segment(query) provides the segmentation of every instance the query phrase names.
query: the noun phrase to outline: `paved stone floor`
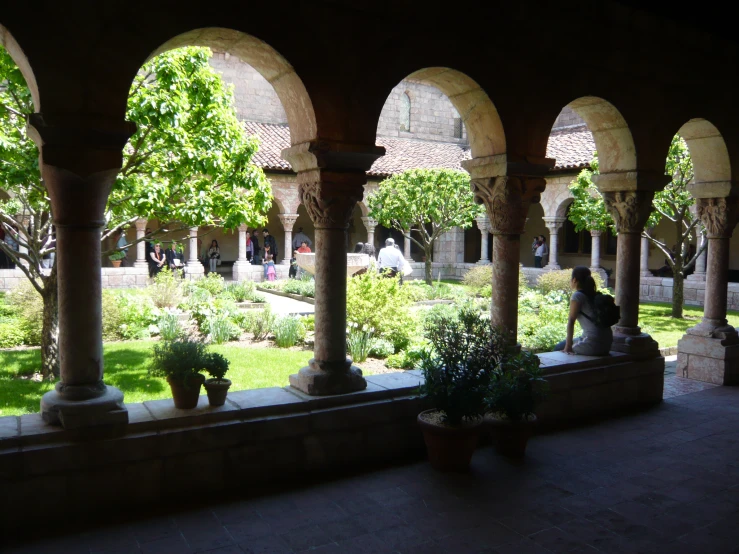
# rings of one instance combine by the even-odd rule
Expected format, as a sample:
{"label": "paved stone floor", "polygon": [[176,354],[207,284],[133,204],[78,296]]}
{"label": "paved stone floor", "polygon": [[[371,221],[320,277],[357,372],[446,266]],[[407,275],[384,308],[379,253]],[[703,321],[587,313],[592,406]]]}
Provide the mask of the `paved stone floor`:
{"label": "paved stone floor", "polygon": [[291,314],[296,314],[303,315],[312,314],[316,311],[314,305],[309,303],[296,300],[292,298],[280,296],[259,290],[259,294],[263,295],[275,313],[282,315]]}
{"label": "paved stone floor", "polygon": [[446,475],[433,472],[424,461],[404,465],[271,496],[210,505],[189,511],[95,529],[77,536],[61,537],[3,551],[9,554],[107,553],[170,554],[205,552],[216,554],[348,553],[457,554],[541,554],[549,552],[660,553],[739,553],[739,388],[711,387],[705,390],[673,397],[647,412],[533,438],[524,464],[514,465],[495,455],[490,447],[478,449],[469,475]]}

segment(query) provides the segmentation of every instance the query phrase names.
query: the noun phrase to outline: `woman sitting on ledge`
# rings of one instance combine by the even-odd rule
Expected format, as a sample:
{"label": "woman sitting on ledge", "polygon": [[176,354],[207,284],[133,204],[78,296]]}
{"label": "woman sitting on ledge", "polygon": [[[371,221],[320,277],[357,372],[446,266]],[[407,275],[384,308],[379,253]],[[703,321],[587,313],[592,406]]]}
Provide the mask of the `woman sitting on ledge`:
{"label": "woman sitting on ledge", "polygon": [[[593,356],[608,356],[613,338],[611,327],[598,327],[595,323],[595,312],[593,300],[596,294],[596,286],[589,267],[578,266],[573,269],[571,279],[571,286],[575,291],[571,297],[567,328],[567,339],[559,343],[554,347],[555,351],[563,351],[569,354],[575,354]],[[575,320],[579,323],[583,332],[582,336],[573,339]]]}

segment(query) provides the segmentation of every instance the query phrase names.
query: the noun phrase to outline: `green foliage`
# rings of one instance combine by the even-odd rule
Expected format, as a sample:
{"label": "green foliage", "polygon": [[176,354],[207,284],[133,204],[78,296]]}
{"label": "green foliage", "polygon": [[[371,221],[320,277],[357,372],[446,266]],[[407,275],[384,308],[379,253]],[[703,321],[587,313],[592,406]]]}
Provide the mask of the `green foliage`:
{"label": "green foliage", "polygon": [[210,340],[215,344],[221,344],[228,341],[238,339],[241,334],[239,326],[224,312],[217,312],[207,320],[207,330]]}
{"label": "green foliage", "polygon": [[211,378],[219,380],[223,380],[230,367],[230,363],[226,357],[219,353],[213,352],[208,352],[206,356],[204,368],[207,371]]}
{"label": "green foliage", "polygon": [[19,320],[18,326],[24,337],[23,344],[30,345],[40,345],[42,337],[43,317],[43,301],[41,297],[29,281],[22,280],[19,284],[7,294],[6,298],[8,304],[17,316]]}
{"label": "green foliage", "polygon": [[26,339],[26,335],[23,330],[18,326],[17,322],[7,321],[0,321],[0,348],[10,348],[23,345]]}
{"label": "green foliage", "polygon": [[306,330],[311,332],[314,331],[315,327],[315,316],[312,314],[301,317],[303,321]]}
{"label": "green foliage", "polygon": [[678,224],[679,232],[684,233],[695,218],[690,208],[696,202],[688,189],[688,184],[692,181],[694,174],[692,159],[687,144],[679,135],[675,135],[671,142],[665,167],[665,173],[671,177],[671,181],[667,184],[663,190],[656,192],[653,201],[653,209],[646,227],[654,227],[664,218]]}
{"label": "green foliage", "polygon": [[169,311],[163,311],[157,322],[157,326],[159,330],[159,334],[162,340],[169,341],[175,340],[181,336],[184,333],[177,314]]}
{"label": "green foliage", "polygon": [[170,378],[186,383],[190,376],[206,371],[214,378],[222,379],[229,367],[229,363],[221,354],[209,352],[204,342],[184,338],[173,341],[163,341],[154,345],[154,354],[148,371],[151,376],[157,377]]}
{"label": "green foliage", "polygon": [[179,305],[183,297],[182,280],[176,272],[173,272],[165,267],[155,276],[153,285],[149,286],[148,290],[151,299],[156,307],[161,308],[173,308]]}
{"label": "green foliage", "polygon": [[[472,293],[479,297],[490,298],[492,294],[492,264],[487,264],[474,267],[467,271],[463,278],[463,283],[469,287]],[[528,281],[525,274],[520,269],[519,274],[519,294],[528,288]]]}
{"label": "green foliage", "polygon": [[282,290],[287,293],[300,295],[313,298],[315,297],[315,282],[309,275],[302,279],[292,279],[285,281]]}
{"label": "green foliage", "polygon": [[441,299],[454,300],[463,297],[464,293],[458,290],[459,287],[454,287],[446,283],[437,283],[429,285],[422,281],[406,281],[403,286],[403,290],[413,302],[429,300],[437,300]]}
{"label": "green foliage", "polygon": [[268,304],[264,309],[256,310],[250,310],[247,316],[245,327],[246,331],[253,334],[253,340],[258,341],[265,340],[273,331],[276,319],[276,315],[271,310],[271,308]]}
{"label": "green foliage", "polygon": [[597,151],[591,164],[591,169],[583,169],[569,187],[574,199],[569,209],[568,218],[575,226],[575,231],[590,230],[598,230],[605,231],[613,228],[614,223],[612,217],[606,208],[601,195],[592,177],[598,173]]}
{"label": "green foliage", "polygon": [[275,342],[278,347],[283,348],[288,348],[293,346],[304,339],[306,332],[304,324],[299,317],[287,315],[276,319],[272,328],[275,336]]}
{"label": "green foliage", "polygon": [[115,291],[104,289],[102,292],[102,326],[103,340],[106,341],[120,340],[122,338],[121,333],[121,326],[123,323],[123,315],[119,301],[119,296]]}
{"label": "green foliage", "polygon": [[495,345],[490,339],[491,331],[489,320],[476,311],[470,310],[461,310],[457,318],[439,318],[428,325],[425,329],[425,333],[432,346],[432,350],[424,354],[420,365],[426,382],[421,387],[422,394],[428,397],[434,407],[442,413],[444,421],[451,425],[459,425],[465,420],[474,418],[482,415],[493,362],[497,355],[494,349]]}
{"label": "green foliage", "polygon": [[[559,292],[563,294],[569,299],[573,292],[571,284],[571,280],[572,270],[566,269],[553,271],[546,272],[539,276],[536,287],[542,294],[546,295],[552,292]],[[592,276],[596,285],[596,289],[599,290],[605,286],[599,273],[593,273]]]}
{"label": "green foliage", "polygon": [[194,280],[194,286],[199,289],[206,290],[213,296],[218,296],[225,290],[225,281],[223,277],[216,272],[210,272],[203,278]]}
{"label": "green foliage", "polygon": [[391,341],[397,351],[406,348],[411,338],[416,332],[416,323],[410,311],[411,300],[402,290],[397,279],[384,278],[373,272],[367,272],[361,275],[355,276],[348,280],[347,287],[347,320],[355,323],[361,327],[374,328],[375,336]]}
{"label": "green foliage", "polygon": [[536,408],[546,397],[548,393],[548,384],[543,378],[539,359],[534,353],[526,351],[502,356],[492,374],[489,390],[486,400],[488,410],[511,421],[520,421],[534,414]]}
{"label": "green foliage", "polygon": [[347,337],[347,345],[348,351],[354,362],[362,362],[366,360],[372,347],[373,335],[375,329],[366,325],[361,326],[354,322],[348,322]]}
{"label": "green foliage", "polygon": [[384,359],[394,354],[395,350],[393,345],[391,342],[384,339],[374,338],[376,339],[372,339],[369,351],[369,356],[380,359]]}
{"label": "green foliage", "polygon": [[239,282],[233,282],[228,284],[225,288],[225,292],[232,297],[235,302],[255,302],[257,295],[255,284],[250,281],[241,281]]}
{"label": "green foliage", "polygon": [[152,327],[158,320],[159,312],[148,299],[139,295],[134,295],[124,292],[114,291],[110,291],[117,300],[120,312],[120,321],[118,333],[118,338],[128,340],[149,338],[151,333]]}
{"label": "green foliage", "polygon": [[124,259],[127,255],[121,250],[117,250],[108,256],[111,261],[115,261]]}

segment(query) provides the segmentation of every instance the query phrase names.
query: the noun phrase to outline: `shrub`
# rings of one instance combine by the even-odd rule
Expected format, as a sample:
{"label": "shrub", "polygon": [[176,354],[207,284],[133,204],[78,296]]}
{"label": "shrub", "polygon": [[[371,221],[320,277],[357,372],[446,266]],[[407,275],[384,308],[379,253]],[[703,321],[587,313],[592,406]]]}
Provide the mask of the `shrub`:
{"label": "shrub", "polygon": [[195,283],[196,287],[202,289],[206,290],[212,294],[210,295],[216,296],[220,295],[224,291],[225,285],[225,280],[221,275],[215,272],[210,272],[203,278],[196,280]]}
{"label": "shrub", "polygon": [[184,383],[191,376],[206,370],[212,377],[222,379],[228,369],[229,363],[222,355],[216,353],[208,352],[205,344],[201,341],[186,339],[181,339],[174,341],[165,341],[155,344],[153,357],[148,370],[149,375],[157,377],[169,378]]}
{"label": "shrub", "polygon": [[422,325],[425,327],[432,325],[441,318],[456,319],[458,316],[458,310],[457,306],[448,304],[437,304],[422,313],[421,318]]}
{"label": "shrub", "polygon": [[155,276],[153,284],[148,287],[149,294],[155,306],[159,308],[173,308],[179,305],[182,299],[183,295],[182,281],[178,274],[171,271],[165,267]]}
{"label": "shrub", "polygon": [[266,305],[264,309],[258,310],[251,310],[248,314],[248,318],[246,324],[246,328],[247,332],[251,332],[255,341],[260,341],[266,339],[273,330],[276,318],[275,314],[273,314],[269,305]]}
{"label": "shrub", "polygon": [[102,323],[103,341],[119,340],[123,338],[121,330],[121,326],[124,322],[123,315],[119,300],[119,296],[115,291],[104,289],[102,292]]}
{"label": "shrub", "polygon": [[232,340],[238,339],[241,333],[239,327],[224,313],[217,313],[208,319],[207,330],[211,341],[216,344],[220,344]]}
{"label": "shrub", "polygon": [[429,347],[427,342],[413,343],[405,350],[389,356],[386,360],[386,367],[404,369],[414,369],[418,367],[423,357],[426,353]]}
{"label": "shrub", "polygon": [[315,327],[315,316],[313,314],[309,315],[303,316],[303,322],[305,327],[307,331],[314,331]]}
{"label": "shrub", "polygon": [[235,302],[242,302],[253,301],[256,291],[254,283],[250,281],[241,281],[243,282],[230,283],[225,288],[225,292],[231,296]]}
{"label": "shrub", "polygon": [[376,338],[371,341],[371,344],[369,352],[369,356],[377,358],[384,359],[394,354],[395,350],[393,344],[389,341],[384,339]]}
{"label": "shrub", "polygon": [[486,400],[487,409],[511,421],[519,421],[533,414],[540,402],[546,398],[548,391],[548,383],[543,379],[538,357],[532,352],[521,351],[511,355],[503,356],[493,372],[488,394]]}
{"label": "shrub", "polygon": [[164,311],[160,316],[157,322],[160,337],[164,340],[170,341],[175,340],[180,337],[183,331],[178,315],[175,313]]}
{"label": "shrub", "polygon": [[347,320],[355,323],[360,327],[374,328],[375,336],[391,341],[396,351],[406,348],[412,338],[417,332],[417,324],[410,311],[411,300],[402,290],[397,279],[384,278],[373,272],[368,272],[361,275],[355,276],[348,280],[347,289]]}
{"label": "shrub", "polygon": [[489,285],[492,283],[492,265],[479,265],[469,270],[463,277],[463,283],[473,289],[477,290]]}
{"label": "shrub", "polygon": [[8,321],[4,321],[0,323],[0,348],[10,348],[23,345],[25,338],[25,332],[19,327],[18,322]]}
{"label": "shrub", "polygon": [[293,346],[304,339],[306,332],[305,327],[299,317],[291,316],[285,316],[276,319],[273,326],[273,330],[275,337],[275,342],[278,347],[283,348],[288,348]]}
{"label": "shrub", "polygon": [[[564,294],[569,298],[573,292],[571,286],[571,277],[572,271],[569,269],[560,270],[547,272],[539,276],[536,287],[542,294],[547,294],[553,292],[559,292]],[[601,289],[603,285],[602,277],[598,274],[594,272],[593,276],[597,289]]]}
{"label": "shrub", "polygon": [[362,362],[366,360],[369,354],[372,343],[372,337],[375,330],[365,325],[361,326],[354,322],[348,322],[347,348],[354,362]]}
{"label": "shrub", "polygon": [[28,280],[22,280],[20,284],[10,291],[7,296],[7,301],[9,305],[17,315],[19,322],[19,328],[24,336],[23,343],[27,345],[41,345],[43,322],[43,299],[39,293]]}
{"label": "shrub", "polygon": [[120,310],[121,318],[121,323],[119,327],[119,334],[121,339],[129,340],[150,338],[151,332],[151,326],[155,325],[157,321],[159,313],[148,298],[121,293],[116,292],[117,299]]}
{"label": "shrub", "polygon": [[282,290],[287,293],[300,295],[313,298],[315,295],[315,280],[302,279],[300,280],[292,279],[285,282]]}

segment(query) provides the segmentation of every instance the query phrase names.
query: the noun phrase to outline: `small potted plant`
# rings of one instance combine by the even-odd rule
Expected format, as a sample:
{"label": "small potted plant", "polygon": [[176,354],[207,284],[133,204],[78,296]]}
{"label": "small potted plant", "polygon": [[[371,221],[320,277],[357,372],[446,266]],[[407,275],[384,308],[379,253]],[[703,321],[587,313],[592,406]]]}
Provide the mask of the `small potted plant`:
{"label": "small potted plant", "polygon": [[197,406],[201,388],[206,378],[200,373],[205,369],[208,359],[205,343],[185,338],[181,338],[171,341],[164,341],[154,346],[154,354],[148,373],[153,376],[166,378],[171,388],[175,407],[181,409],[192,409]]}
{"label": "small potted plant", "polygon": [[215,407],[224,406],[228,390],[233,382],[224,377],[229,368],[229,362],[222,354],[210,352],[205,354],[204,365],[205,369],[211,377],[205,380],[204,384],[207,394],[210,406]]}
{"label": "small potted plant", "polygon": [[533,352],[510,349],[498,349],[507,353],[496,361],[496,366],[491,376],[486,402],[488,412],[485,416],[485,422],[491,433],[493,442],[498,453],[511,458],[522,458],[525,454],[526,447],[536,422],[535,409],[548,395],[548,384],[543,377],[539,359]]}
{"label": "small potted plant", "polygon": [[109,259],[113,267],[120,267],[122,260],[127,256],[122,250],[118,250],[109,255]]}
{"label": "small potted plant", "polygon": [[423,353],[420,366],[425,379],[420,391],[435,408],[419,413],[418,418],[432,467],[442,471],[467,471],[478,442],[479,434],[483,420],[484,404],[489,382],[491,350],[489,321],[474,309],[463,308],[457,316],[443,316],[430,321],[426,328],[426,335],[432,346],[430,350]]}

